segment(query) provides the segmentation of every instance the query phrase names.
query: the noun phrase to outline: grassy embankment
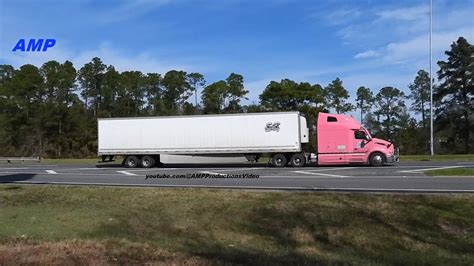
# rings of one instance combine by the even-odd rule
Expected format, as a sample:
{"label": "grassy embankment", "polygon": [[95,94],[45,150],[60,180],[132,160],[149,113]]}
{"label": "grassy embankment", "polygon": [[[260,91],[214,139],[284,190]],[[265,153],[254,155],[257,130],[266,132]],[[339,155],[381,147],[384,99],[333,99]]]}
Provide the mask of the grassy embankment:
{"label": "grassy embankment", "polygon": [[0,186],[0,264],[11,265],[25,263],[56,264],[121,264],[162,262],[180,264],[184,263],[197,264],[243,263],[264,264],[345,264],[387,264],[474,265],[474,195],[425,195],[253,192],[197,189],[96,188],[57,186]]}
{"label": "grassy embankment", "polygon": [[401,161],[474,161],[474,154],[457,154],[455,155],[433,155],[435,156],[427,155],[401,155],[400,158]]}
{"label": "grassy embankment", "polygon": [[474,176],[474,168],[450,168],[448,169],[442,169],[425,171],[425,174],[433,176]]}

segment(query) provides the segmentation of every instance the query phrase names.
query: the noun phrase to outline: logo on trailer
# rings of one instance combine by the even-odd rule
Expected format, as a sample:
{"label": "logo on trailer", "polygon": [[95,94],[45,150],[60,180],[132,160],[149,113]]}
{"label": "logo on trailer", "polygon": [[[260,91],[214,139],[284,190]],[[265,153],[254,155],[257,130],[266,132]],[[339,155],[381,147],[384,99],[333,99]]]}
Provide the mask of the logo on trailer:
{"label": "logo on trailer", "polygon": [[279,132],[280,128],[280,122],[269,122],[266,124],[265,131],[266,132],[274,131]]}

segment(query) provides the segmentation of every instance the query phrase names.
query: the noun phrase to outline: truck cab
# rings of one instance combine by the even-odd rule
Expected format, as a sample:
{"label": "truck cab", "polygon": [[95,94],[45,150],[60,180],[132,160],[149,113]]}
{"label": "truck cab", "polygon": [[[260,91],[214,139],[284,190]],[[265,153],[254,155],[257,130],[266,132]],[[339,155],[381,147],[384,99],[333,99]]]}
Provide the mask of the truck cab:
{"label": "truck cab", "polygon": [[389,163],[398,162],[399,158],[398,151],[391,142],[384,140],[372,137],[369,131],[363,127],[360,123],[353,118],[349,116],[337,114],[319,113],[317,123],[317,148],[318,152],[317,157],[318,165],[365,164],[369,164],[373,166],[380,166]]}

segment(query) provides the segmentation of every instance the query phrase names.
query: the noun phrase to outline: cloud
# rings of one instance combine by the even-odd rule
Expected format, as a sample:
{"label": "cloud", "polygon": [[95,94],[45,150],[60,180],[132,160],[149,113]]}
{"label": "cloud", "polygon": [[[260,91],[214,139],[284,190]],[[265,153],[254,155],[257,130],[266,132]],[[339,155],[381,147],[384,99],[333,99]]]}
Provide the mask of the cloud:
{"label": "cloud", "polygon": [[362,13],[359,9],[355,8],[342,8],[326,14],[323,16],[326,22],[333,25],[340,25],[348,23],[360,17],[361,17]]}
{"label": "cloud", "polygon": [[361,52],[355,55],[354,57],[355,59],[359,59],[372,58],[380,56],[379,52],[372,50],[366,50],[368,51]]}
{"label": "cloud", "polygon": [[[387,45],[384,49],[384,59],[396,62],[404,61],[428,56],[429,52],[429,34],[423,34],[406,41],[398,42],[393,42]],[[472,37],[472,28],[468,27],[455,30],[442,32],[434,32],[432,38],[432,44],[433,54],[442,54],[446,50],[448,50],[452,42],[456,41],[458,37],[463,36],[467,38]]]}
{"label": "cloud", "polygon": [[403,8],[383,10],[376,12],[376,16],[377,15],[379,19],[398,20],[413,21],[413,20],[426,19],[428,15],[429,10],[429,6],[427,5],[418,5],[420,6],[415,6]]}
{"label": "cloud", "polygon": [[102,14],[98,18],[100,22],[107,23],[111,23],[128,19],[142,15],[153,10],[154,9],[165,5],[174,2],[173,0],[128,0],[123,3],[114,8],[113,8]]}

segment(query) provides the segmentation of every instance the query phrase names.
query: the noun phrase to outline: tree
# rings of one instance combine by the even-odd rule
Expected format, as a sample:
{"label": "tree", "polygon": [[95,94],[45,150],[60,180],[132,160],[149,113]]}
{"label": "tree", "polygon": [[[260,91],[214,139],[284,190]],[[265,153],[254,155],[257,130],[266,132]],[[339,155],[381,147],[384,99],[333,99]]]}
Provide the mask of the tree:
{"label": "tree", "polygon": [[227,95],[227,83],[222,80],[213,83],[205,87],[202,93],[202,99],[204,107],[204,113],[209,114],[217,114],[222,113],[222,111],[225,107],[225,99]]}
{"label": "tree", "polygon": [[383,133],[384,137],[388,139],[392,139],[396,131],[401,128],[402,120],[406,114],[404,98],[405,99],[404,93],[399,90],[399,89],[391,87],[384,87],[377,94],[374,101],[375,105],[375,110],[374,115],[377,117],[381,127],[381,133]]}
{"label": "tree", "polygon": [[148,73],[145,78],[145,95],[147,102],[148,113],[154,115],[163,114],[164,108],[162,99],[163,91],[161,86],[162,78],[160,74],[156,73]]}
{"label": "tree", "polygon": [[197,100],[198,92],[198,88],[204,86],[206,82],[203,75],[199,73],[191,73],[189,74],[188,75],[188,81],[191,86],[193,92],[195,96],[195,106],[197,109],[198,105],[198,98]]}
{"label": "tree", "polygon": [[347,90],[343,86],[342,81],[338,78],[333,81],[325,88],[326,102],[329,108],[332,108],[339,114],[348,112],[354,109],[353,105],[349,103],[346,103],[346,100],[349,99],[349,94]]}
{"label": "tree", "polygon": [[312,85],[305,82],[299,84],[294,81],[288,79],[284,79],[279,82],[272,81],[267,85],[265,89],[260,95],[261,105],[265,107],[267,110],[278,111],[292,111],[299,110],[304,106],[315,108],[319,110],[323,109],[325,105],[324,93],[322,87],[318,84]]}
{"label": "tree", "polygon": [[414,112],[422,115],[422,126],[425,131],[426,127],[426,115],[429,111],[430,84],[429,73],[423,70],[419,70],[415,79],[413,83],[409,84],[409,88],[411,92],[408,98],[412,100],[411,108]]}
{"label": "tree", "polygon": [[357,106],[360,110],[360,120],[362,124],[364,120],[364,112],[366,112],[370,111],[374,100],[372,91],[368,88],[362,86],[357,89],[357,99],[356,97]]}
{"label": "tree", "polygon": [[243,108],[240,104],[241,99],[244,98],[246,99],[245,95],[248,94],[248,91],[244,89],[243,76],[239,75],[240,74],[231,73],[227,79],[218,81],[213,83],[206,87],[203,91],[202,96],[204,107],[204,113],[232,113],[243,112]]}
{"label": "tree", "polygon": [[448,61],[439,61],[437,65],[441,68],[438,72],[438,78],[441,83],[436,89],[434,96],[438,103],[438,107],[436,111],[436,118],[439,129],[445,129],[452,128],[457,136],[464,141],[464,152],[469,154],[470,148],[470,136],[474,130],[473,115],[474,105],[473,107],[474,89],[473,79],[474,77],[474,46],[469,43],[465,38],[459,36],[458,40],[451,45],[451,50],[444,53],[448,56]]}
{"label": "tree", "polygon": [[127,111],[126,116],[138,116],[142,111],[144,103],[145,89],[145,77],[142,72],[138,71],[125,71],[120,74],[120,87],[122,91],[122,101]]}
{"label": "tree", "polygon": [[232,113],[242,112],[242,107],[240,106],[240,102],[242,98],[249,99],[244,96],[247,95],[249,91],[245,90],[244,85],[244,79],[242,75],[231,73],[226,80],[227,88],[227,92],[228,102],[227,106],[226,111]]}
{"label": "tree", "polygon": [[78,78],[82,88],[81,96],[85,99],[85,105],[87,109],[89,105],[88,99],[91,97],[93,98],[93,111],[94,117],[96,117],[99,109],[102,95],[101,90],[103,75],[107,67],[106,65],[102,63],[101,59],[97,57],[94,57],[91,62],[86,64],[79,70],[79,74]]}
{"label": "tree", "polygon": [[189,98],[192,93],[191,85],[189,83],[186,72],[182,71],[171,70],[166,73],[161,82],[161,84],[163,87],[163,99],[165,107],[169,109],[169,114],[177,114],[182,104]]}

